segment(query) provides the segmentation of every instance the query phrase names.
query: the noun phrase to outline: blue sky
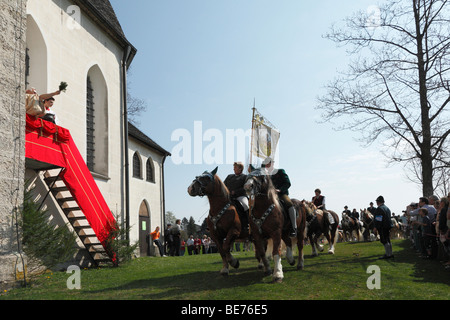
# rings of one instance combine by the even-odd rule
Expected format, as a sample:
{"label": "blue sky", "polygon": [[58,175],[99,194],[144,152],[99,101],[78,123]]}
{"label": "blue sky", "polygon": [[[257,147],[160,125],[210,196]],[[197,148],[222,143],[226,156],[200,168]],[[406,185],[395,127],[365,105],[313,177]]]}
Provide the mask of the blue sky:
{"label": "blue sky", "polygon": [[[412,201],[417,201],[421,192],[418,186],[408,181],[401,166],[386,167],[386,160],[379,150],[379,143],[364,149],[357,140],[358,133],[334,131],[332,123],[319,124],[320,112],[315,109],[318,96],[323,95],[325,85],[347,67],[351,60],[343,48],[337,48],[335,44],[323,37],[332,25],[360,10],[366,11],[378,2],[362,0],[355,1],[247,0],[110,0],[129,40],[139,51],[133,63],[130,89],[133,96],[147,100],[148,110],[141,116],[139,128],[171,153],[182,140],[173,139],[174,132],[188,132],[191,136],[191,163],[176,163],[177,154],[167,160],[165,168],[166,186],[166,210],[174,213],[177,218],[193,216],[200,224],[206,216],[209,206],[206,198],[190,198],[186,189],[195,176],[219,166],[218,174],[223,179],[232,172],[232,162],[226,160],[234,155],[227,153],[227,130],[247,130],[251,128],[252,107],[255,98],[257,109],[281,131],[278,166],[286,169],[292,184],[289,195],[293,198],[310,200],[316,187],[326,196],[327,208],[341,213],[345,205],[358,210],[367,206],[381,194],[392,211],[399,214]],[[198,152],[208,152],[208,146],[215,145],[222,134],[223,146],[221,161],[215,165]],[[216,140],[208,141],[204,133],[212,133]],[[248,152],[244,159],[234,159],[248,164]],[[193,164],[195,156],[201,160],[199,164]]]}

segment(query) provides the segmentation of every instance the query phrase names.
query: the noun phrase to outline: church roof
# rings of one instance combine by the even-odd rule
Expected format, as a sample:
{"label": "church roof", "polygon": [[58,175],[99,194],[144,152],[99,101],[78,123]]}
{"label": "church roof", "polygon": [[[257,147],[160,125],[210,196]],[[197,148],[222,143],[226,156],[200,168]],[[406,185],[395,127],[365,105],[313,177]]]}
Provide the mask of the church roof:
{"label": "church roof", "polygon": [[130,122],[128,122],[128,135],[132,137],[143,143],[149,147],[157,151],[166,156],[171,156],[171,154],[166,150],[160,146],[150,138],[146,135]]}
{"label": "church roof", "polygon": [[88,15],[96,22],[111,36],[119,43],[125,48],[130,45],[131,49],[131,58],[128,63],[129,64],[134,57],[137,51],[135,47],[129,42],[124,33],[120,23],[112,6],[109,0],[74,0],[75,3]]}

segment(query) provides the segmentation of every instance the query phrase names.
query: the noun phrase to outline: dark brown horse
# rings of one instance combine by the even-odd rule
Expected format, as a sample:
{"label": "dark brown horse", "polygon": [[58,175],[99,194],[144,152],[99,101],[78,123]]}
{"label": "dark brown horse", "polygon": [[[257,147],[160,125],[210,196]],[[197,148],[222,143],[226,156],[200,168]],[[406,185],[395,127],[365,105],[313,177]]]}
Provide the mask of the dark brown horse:
{"label": "dark brown horse", "polygon": [[316,248],[322,253],[324,247],[318,244],[318,238],[323,234],[326,238],[328,242],[329,246],[328,254],[334,254],[336,241],[338,236],[337,231],[339,220],[338,215],[333,211],[327,210],[332,216],[334,220],[334,224],[330,224],[329,219],[326,215],[326,213],[321,210],[317,210],[316,206],[312,202],[304,201],[308,211],[307,217],[308,225],[307,230],[307,235],[310,241],[312,249],[312,256],[317,256],[318,254]]}
{"label": "dark brown horse", "polygon": [[342,219],[341,224],[344,236],[344,239],[346,239],[348,234],[351,241],[353,232],[354,230],[357,236],[358,242],[360,241],[361,231],[361,227],[359,223],[356,219],[352,218],[350,218],[347,214],[343,213],[342,214]]}
{"label": "dark brown horse", "polygon": [[235,268],[239,268],[239,260],[233,257],[230,252],[231,247],[234,242],[239,239],[248,239],[248,234],[245,227],[242,232],[240,217],[231,201],[228,189],[216,174],[218,168],[210,172],[205,171],[201,176],[197,176],[188,188],[188,194],[193,197],[198,196],[202,197],[207,196],[209,201],[210,207],[209,215],[207,219],[207,222],[211,237],[215,242],[223,261],[223,267],[220,272],[223,275],[229,275],[229,265]]}
{"label": "dark brown horse", "polygon": [[374,218],[372,214],[368,209],[363,209],[365,210],[360,210],[361,222],[362,220],[364,228],[363,237],[365,241],[372,241],[371,236],[373,233],[376,237],[376,233],[374,230]]}
{"label": "dark brown horse", "polygon": [[[292,240],[289,236],[291,227],[290,223],[290,219],[285,219],[276,191],[269,176],[262,169],[258,169],[251,172],[248,176],[244,188],[250,197],[250,216],[249,221],[251,233],[253,237],[255,246],[256,258],[262,263],[266,275],[272,274],[273,278],[275,282],[281,282],[284,277],[282,268],[280,251],[282,239],[286,245],[286,256],[290,265],[295,265],[292,249]],[[299,215],[297,219],[297,244],[299,252],[298,265],[298,269],[304,268],[303,247],[303,243],[305,227],[305,211],[300,209],[300,202],[297,200],[292,200],[298,211]],[[267,240],[272,238],[273,246],[272,254],[274,261],[274,268],[273,275],[272,273],[269,262],[266,256]]]}

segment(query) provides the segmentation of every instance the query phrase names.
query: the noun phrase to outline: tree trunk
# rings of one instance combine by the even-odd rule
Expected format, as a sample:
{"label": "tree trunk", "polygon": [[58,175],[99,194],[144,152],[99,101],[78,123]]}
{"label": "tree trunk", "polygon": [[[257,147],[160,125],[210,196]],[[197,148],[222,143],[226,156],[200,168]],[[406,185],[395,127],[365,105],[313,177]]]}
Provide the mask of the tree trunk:
{"label": "tree trunk", "polygon": [[422,142],[420,146],[421,154],[420,156],[422,168],[422,184],[423,196],[428,197],[433,194],[433,165],[431,151],[431,123],[429,113],[426,78],[427,76],[424,57],[425,55],[423,47],[423,35],[421,31],[420,24],[421,15],[419,5],[416,0],[414,2],[414,11],[416,28],[417,50],[419,81],[420,104],[421,110],[422,136]]}

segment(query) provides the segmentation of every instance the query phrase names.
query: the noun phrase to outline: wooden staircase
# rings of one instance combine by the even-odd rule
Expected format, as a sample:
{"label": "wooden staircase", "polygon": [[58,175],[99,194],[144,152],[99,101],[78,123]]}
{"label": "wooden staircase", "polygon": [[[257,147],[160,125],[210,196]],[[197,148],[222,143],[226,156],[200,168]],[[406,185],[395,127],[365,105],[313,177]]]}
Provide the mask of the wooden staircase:
{"label": "wooden staircase", "polygon": [[70,193],[64,182],[59,175],[61,170],[49,170],[44,173],[44,181],[48,187],[49,191],[52,195],[54,200],[62,210],[89,254],[90,257],[95,266],[99,266],[101,264],[113,262],[112,260],[108,255],[105,249],[97,237],[94,231],[91,227],[87,219]]}

